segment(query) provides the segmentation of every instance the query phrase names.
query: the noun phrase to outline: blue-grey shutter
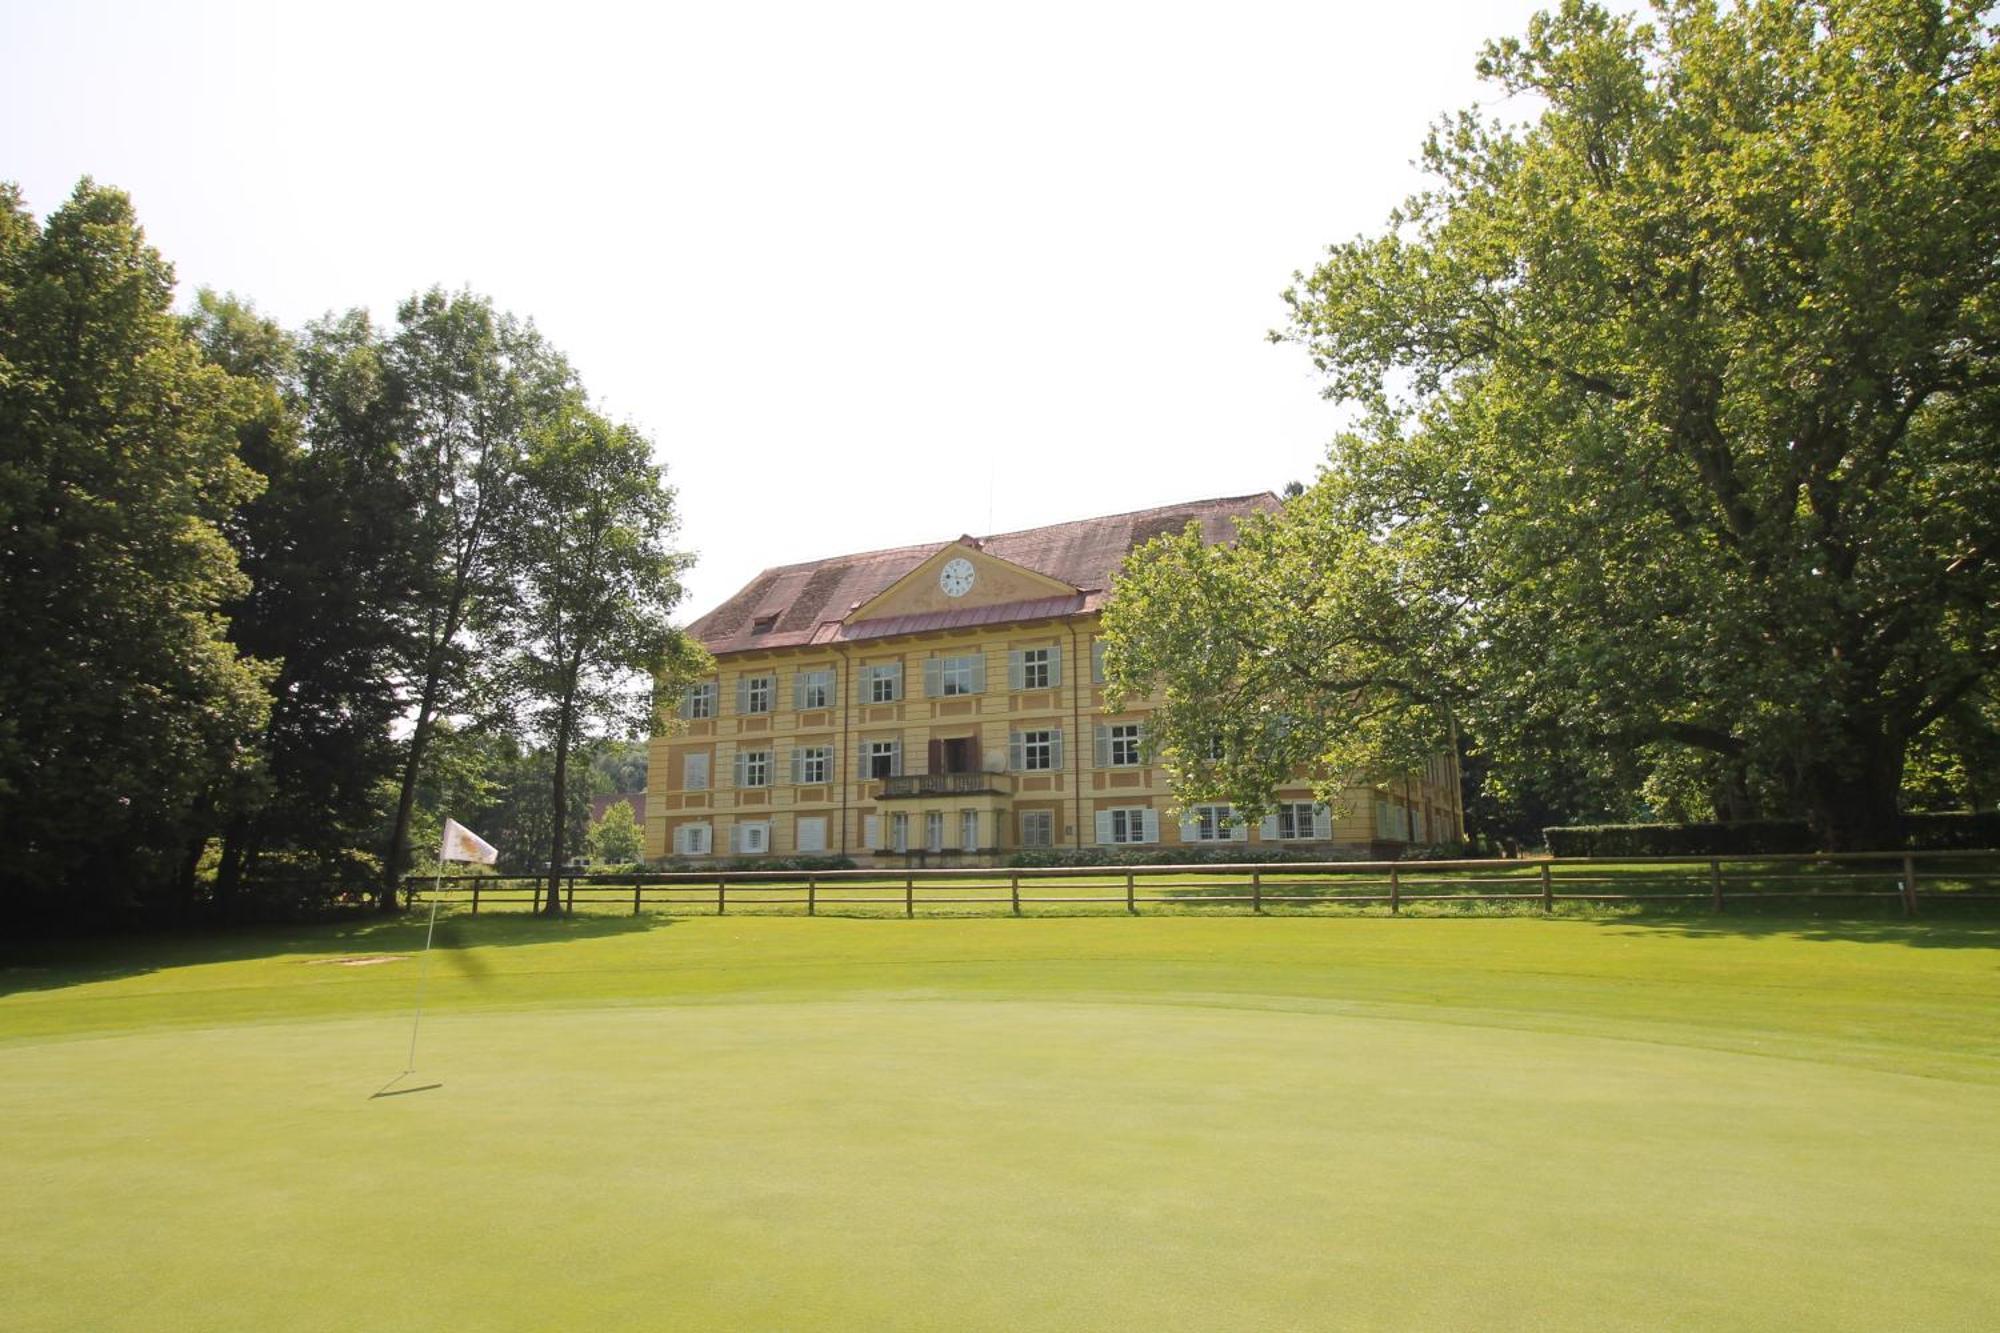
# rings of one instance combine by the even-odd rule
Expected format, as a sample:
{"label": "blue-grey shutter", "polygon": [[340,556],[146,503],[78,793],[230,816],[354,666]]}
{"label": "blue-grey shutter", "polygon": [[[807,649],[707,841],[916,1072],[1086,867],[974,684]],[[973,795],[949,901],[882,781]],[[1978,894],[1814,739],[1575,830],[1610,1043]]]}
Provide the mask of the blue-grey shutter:
{"label": "blue-grey shutter", "polygon": [[1094,640],[1092,646],[1092,677],[1093,683],[1101,684],[1104,680],[1104,654],[1105,646],[1103,640]]}
{"label": "blue-grey shutter", "polygon": [[745,784],[744,780],[746,751],[738,750],[735,754],[733,760],[733,786],[739,789],[743,788]]}
{"label": "blue-grey shutter", "polygon": [[799,747],[793,747],[790,754],[791,784],[795,786],[804,784],[804,750]]}
{"label": "blue-grey shutter", "polygon": [[737,711],[740,715],[749,713],[750,676],[739,676],[737,692]]}
{"label": "blue-grey shutter", "polygon": [[1025,654],[1024,650],[1011,650],[1008,655],[1008,690],[1019,691],[1024,688],[1024,676]]}
{"label": "blue-grey shutter", "polygon": [[891,741],[891,776],[903,776],[902,743],[900,739]]}
{"label": "blue-grey shutter", "polygon": [[986,689],[986,680],[985,657],[983,653],[973,657],[973,663],[971,693],[983,693]]}
{"label": "blue-grey shutter", "polygon": [[1183,817],[1180,821],[1180,840],[1184,843],[1193,843],[1199,840],[1199,821],[1194,809],[1183,812]]}
{"label": "blue-grey shutter", "polygon": [[1227,835],[1229,841],[1247,842],[1249,838],[1249,827],[1247,822],[1238,817],[1235,807],[1227,807],[1230,822]]}
{"label": "blue-grey shutter", "polygon": [[794,694],[793,708],[795,712],[806,709],[806,689],[809,673],[802,670],[793,672]]}
{"label": "blue-grey shutter", "polygon": [[1313,835],[1316,840],[1327,841],[1332,838],[1332,822],[1330,808],[1324,804],[1315,804],[1312,811],[1313,827]]}
{"label": "blue-grey shutter", "polygon": [[1095,767],[1102,769],[1110,767],[1110,728],[1108,724],[1098,724],[1095,729]]}
{"label": "blue-grey shutter", "polygon": [[1153,844],[1159,842],[1159,830],[1158,813],[1153,809],[1148,807],[1143,810],[1142,820],[1143,838],[1146,843]]}
{"label": "blue-grey shutter", "polygon": [[1025,750],[1023,733],[1017,731],[1009,733],[1009,771],[1018,772],[1025,770]]}
{"label": "blue-grey shutter", "polygon": [[1048,651],[1048,688],[1059,688],[1062,682],[1062,650],[1060,645],[1054,645]]}
{"label": "blue-grey shutter", "polygon": [[825,706],[830,708],[838,706],[840,686],[837,668],[827,668],[821,673],[825,689]]}
{"label": "blue-grey shutter", "polygon": [[1064,768],[1062,732],[1058,729],[1050,731],[1050,752],[1051,768],[1056,771],[1060,771]]}
{"label": "blue-grey shutter", "polygon": [[1100,845],[1110,844],[1113,840],[1112,815],[1109,810],[1100,810],[1095,813],[1095,824],[1096,842]]}
{"label": "blue-grey shutter", "polygon": [[1260,824],[1259,836],[1262,841],[1273,842],[1280,840],[1280,831],[1279,816],[1274,813],[1263,818]]}
{"label": "blue-grey shutter", "polygon": [[924,660],[924,697],[938,697],[942,691],[942,660],[934,657]]}

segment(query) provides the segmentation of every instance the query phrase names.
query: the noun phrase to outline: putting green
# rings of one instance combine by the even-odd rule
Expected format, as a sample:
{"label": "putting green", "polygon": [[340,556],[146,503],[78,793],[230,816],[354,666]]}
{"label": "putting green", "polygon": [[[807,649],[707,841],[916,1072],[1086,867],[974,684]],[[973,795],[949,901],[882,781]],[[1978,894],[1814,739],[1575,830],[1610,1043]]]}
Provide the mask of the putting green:
{"label": "putting green", "polygon": [[368,1099],[404,1059],[414,964],[316,962],[400,953],[409,928],[244,938],[143,963],[144,947],[0,971],[0,1323],[10,1328],[697,1327],[701,1328],[1980,1327],[2000,1302],[2000,957],[1990,927],[1670,929],[1527,921],[606,921],[459,923],[436,971],[413,1092]]}

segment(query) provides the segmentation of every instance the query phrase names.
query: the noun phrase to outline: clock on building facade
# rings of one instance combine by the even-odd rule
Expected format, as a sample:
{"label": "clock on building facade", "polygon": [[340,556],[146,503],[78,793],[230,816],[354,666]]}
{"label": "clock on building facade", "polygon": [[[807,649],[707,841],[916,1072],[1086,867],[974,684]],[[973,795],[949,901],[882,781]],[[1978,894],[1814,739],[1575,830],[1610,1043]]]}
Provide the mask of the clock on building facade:
{"label": "clock on building facade", "polygon": [[975,579],[974,567],[967,559],[960,557],[951,560],[942,567],[939,577],[939,586],[946,595],[955,598],[965,595],[973,586]]}

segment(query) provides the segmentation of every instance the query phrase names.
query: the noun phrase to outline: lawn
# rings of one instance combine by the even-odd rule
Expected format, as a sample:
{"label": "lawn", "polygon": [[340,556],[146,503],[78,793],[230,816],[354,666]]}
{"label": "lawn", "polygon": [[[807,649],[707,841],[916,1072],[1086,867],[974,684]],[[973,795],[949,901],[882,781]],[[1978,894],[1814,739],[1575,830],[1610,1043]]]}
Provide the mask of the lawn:
{"label": "lawn", "polygon": [[370,1099],[405,1063],[422,921],[51,949],[8,958],[0,983],[0,1325],[10,1329],[581,1327],[976,1329],[1988,1327],[2000,1293],[2000,923],[1747,919],[1258,917],[832,919],[582,915],[555,923],[499,913],[444,923],[414,1077]]}

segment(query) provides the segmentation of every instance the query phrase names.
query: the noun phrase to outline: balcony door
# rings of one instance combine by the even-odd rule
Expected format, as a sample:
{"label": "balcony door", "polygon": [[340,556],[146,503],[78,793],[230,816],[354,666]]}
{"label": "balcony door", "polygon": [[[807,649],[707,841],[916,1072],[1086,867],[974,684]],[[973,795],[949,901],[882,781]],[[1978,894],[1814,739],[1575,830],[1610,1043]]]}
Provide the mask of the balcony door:
{"label": "balcony door", "polygon": [[981,756],[976,736],[930,739],[928,747],[928,765],[930,773],[974,773],[980,771]]}

